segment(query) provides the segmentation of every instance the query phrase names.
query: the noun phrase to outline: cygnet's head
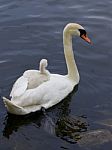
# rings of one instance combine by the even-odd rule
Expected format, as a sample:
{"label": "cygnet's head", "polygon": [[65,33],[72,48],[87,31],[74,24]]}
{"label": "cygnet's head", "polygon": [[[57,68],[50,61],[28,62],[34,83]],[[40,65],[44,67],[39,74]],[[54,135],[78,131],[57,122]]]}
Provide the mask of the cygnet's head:
{"label": "cygnet's head", "polygon": [[40,62],[40,64],[39,69],[41,74],[45,74],[45,75],[49,76],[49,74],[50,74],[48,70],[46,70],[46,68],[48,64],[46,59],[42,59]]}
{"label": "cygnet's head", "polygon": [[66,25],[64,29],[64,34],[68,35],[69,34],[81,37],[82,39],[89,43],[91,43],[90,39],[88,38],[86,30],[79,24],[75,23],[70,23]]}
{"label": "cygnet's head", "polygon": [[47,61],[47,59],[42,59],[40,62],[40,66],[43,66],[41,67],[46,68],[48,64]]}

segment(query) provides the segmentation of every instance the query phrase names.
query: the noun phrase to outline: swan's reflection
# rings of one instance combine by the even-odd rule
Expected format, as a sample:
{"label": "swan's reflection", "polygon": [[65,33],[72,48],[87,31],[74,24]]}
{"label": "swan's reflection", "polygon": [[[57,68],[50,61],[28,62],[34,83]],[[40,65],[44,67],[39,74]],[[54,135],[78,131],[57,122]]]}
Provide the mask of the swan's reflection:
{"label": "swan's reflection", "polygon": [[55,124],[53,120],[50,116],[46,115],[45,115],[41,121],[40,123],[41,127],[42,128],[47,132],[50,134],[55,135]]}
{"label": "swan's reflection", "polygon": [[[72,129],[77,126],[78,126],[79,129],[78,132],[83,131],[79,128],[84,128],[84,126],[87,130],[87,124],[82,122],[83,126],[79,123],[80,121],[78,116],[77,119],[74,119],[75,123],[73,124],[74,126],[75,127],[68,128],[68,123],[70,126],[71,122],[71,118],[73,123],[73,117],[72,119],[69,115],[70,114],[70,110],[69,105],[72,98],[72,95],[77,91],[78,87],[78,85],[74,90],[67,98],[57,105],[53,107],[48,110],[47,109],[47,114],[42,114],[42,112],[38,112],[34,113],[24,116],[17,116],[9,114],[6,117],[4,121],[4,125],[5,125],[3,132],[3,136],[7,137],[5,138],[10,138],[10,135],[14,133],[12,132],[17,132],[19,128],[20,127],[24,125],[25,126],[33,123],[36,127],[40,128],[49,133],[49,134],[56,135],[64,139],[65,137],[65,132],[69,132],[67,133],[71,134],[69,133],[74,130]],[[69,138],[71,138],[73,139],[70,134]],[[64,131],[67,127],[68,129],[65,131]],[[67,122],[67,118],[69,118],[68,120]],[[62,129],[63,126],[63,131]],[[75,129],[74,132],[76,131]]]}

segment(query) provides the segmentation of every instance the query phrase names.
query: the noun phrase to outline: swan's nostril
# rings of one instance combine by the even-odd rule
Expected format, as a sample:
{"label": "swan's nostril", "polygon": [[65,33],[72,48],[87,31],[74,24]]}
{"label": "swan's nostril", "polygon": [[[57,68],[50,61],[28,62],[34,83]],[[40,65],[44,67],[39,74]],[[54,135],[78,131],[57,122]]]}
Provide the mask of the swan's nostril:
{"label": "swan's nostril", "polygon": [[81,35],[81,38],[90,44],[92,44],[91,40],[90,40],[87,35],[88,34],[84,35],[85,34]]}

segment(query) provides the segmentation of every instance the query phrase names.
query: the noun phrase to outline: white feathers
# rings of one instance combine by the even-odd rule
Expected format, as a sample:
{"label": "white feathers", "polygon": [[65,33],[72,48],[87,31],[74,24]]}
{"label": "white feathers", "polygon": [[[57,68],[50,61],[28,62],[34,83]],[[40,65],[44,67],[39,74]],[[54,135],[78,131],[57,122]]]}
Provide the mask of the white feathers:
{"label": "white feathers", "polygon": [[23,73],[23,74],[24,75],[17,79],[17,80],[14,84],[11,92],[10,95],[12,98],[16,98],[22,95],[26,90],[35,88],[37,87],[44,82],[48,81],[50,78],[50,74],[48,70],[46,70],[47,65],[47,61],[46,59],[42,59],[40,62],[40,67],[39,65],[40,70],[39,71],[37,70],[28,70]]}
{"label": "white feathers", "polygon": [[14,84],[11,92],[10,95],[12,98],[17,97],[18,97],[24,93],[27,88],[28,82],[27,77],[26,79],[23,75],[22,77],[18,78],[16,82]]}
{"label": "white feathers", "polygon": [[42,59],[40,62],[39,71],[37,70],[28,70],[24,72],[23,76],[26,78],[27,78],[28,82],[28,86],[27,89],[32,89],[37,87],[44,82],[48,81],[50,78],[50,74],[48,70],[46,70],[47,64],[47,60],[46,59]]}

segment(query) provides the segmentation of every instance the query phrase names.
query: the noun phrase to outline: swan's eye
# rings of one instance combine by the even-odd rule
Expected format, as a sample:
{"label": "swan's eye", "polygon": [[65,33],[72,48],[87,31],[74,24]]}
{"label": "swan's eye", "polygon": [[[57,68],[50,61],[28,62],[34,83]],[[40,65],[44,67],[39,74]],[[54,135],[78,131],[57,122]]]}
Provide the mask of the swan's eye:
{"label": "swan's eye", "polygon": [[91,44],[92,44],[91,40],[89,39],[85,30],[83,29],[79,29],[80,33],[80,37],[87,42]]}
{"label": "swan's eye", "polygon": [[85,30],[83,29],[79,29],[80,33],[80,37],[83,35],[86,37],[87,34]]}

